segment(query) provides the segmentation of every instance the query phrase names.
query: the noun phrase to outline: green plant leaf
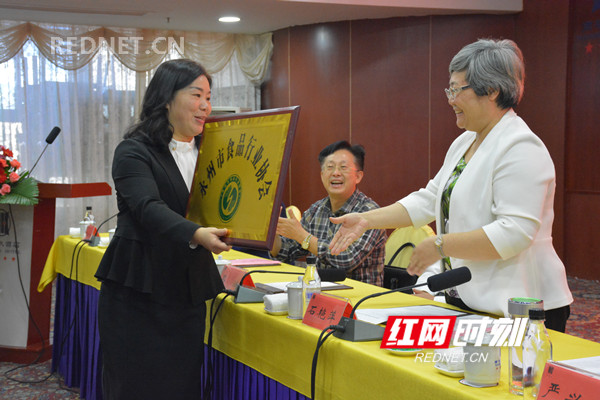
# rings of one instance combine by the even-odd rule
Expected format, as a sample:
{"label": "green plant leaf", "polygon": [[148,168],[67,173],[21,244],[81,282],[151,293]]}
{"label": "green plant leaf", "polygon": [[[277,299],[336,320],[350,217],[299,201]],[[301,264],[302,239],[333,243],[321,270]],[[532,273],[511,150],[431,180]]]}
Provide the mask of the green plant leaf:
{"label": "green plant leaf", "polygon": [[38,204],[38,200],[39,192],[37,182],[34,178],[28,177],[24,178],[21,178],[16,184],[11,187],[11,193],[1,196],[0,197],[0,204],[5,204],[24,205],[29,206]]}

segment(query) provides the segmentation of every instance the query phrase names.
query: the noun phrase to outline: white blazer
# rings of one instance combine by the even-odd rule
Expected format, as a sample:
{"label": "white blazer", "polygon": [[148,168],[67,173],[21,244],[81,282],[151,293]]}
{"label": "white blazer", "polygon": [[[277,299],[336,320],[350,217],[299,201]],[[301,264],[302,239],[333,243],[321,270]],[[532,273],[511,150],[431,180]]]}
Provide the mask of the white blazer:
{"label": "white blazer", "polygon": [[[547,310],[569,305],[573,300],[567,283],[565,267],[553,248],[552,239],[553,207],[555,188],[555,172],[552,160],[544,144],[513,110],[509,110],[488,134],[463,171],[456,183],[451,196],[448,232],[466,232],[482,228],[501,257],[497,260],[475,261],[451,258],[452,267],[468,266],[472,275],[472,281],[457,287],[461,299],[471,308],[488,313],[507,316],[507,300],[512,297],[532,297],[542,299]],[[475,132],[466,131],[453,142],[446,155],[443,166],[425,188],[411,194],[399,201],[407,210],[414,225],[418,227],[436,220],[437,232],[441,232],[441,198],[443,189],[456,165],[476,138]],[[432,274],[440,272],[441,266],[439,262],[427,269],[419,281]]]}

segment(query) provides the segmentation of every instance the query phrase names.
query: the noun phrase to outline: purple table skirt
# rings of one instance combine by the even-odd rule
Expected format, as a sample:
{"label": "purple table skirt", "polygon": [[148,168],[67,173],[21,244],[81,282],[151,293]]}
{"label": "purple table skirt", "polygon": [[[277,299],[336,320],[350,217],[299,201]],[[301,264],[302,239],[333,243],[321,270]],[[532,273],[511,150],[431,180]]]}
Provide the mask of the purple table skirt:
{"label": "purple table skirt", "polygon": [[[99,291],[94,288],[69,279],[59,274],[57,278],[52,371],[57,371],[64,379],[67,386],[80,388],[80,397],[89,400],[102,400],[101,381],[101,358],[97,320],[97,307]],[[212,354],[212,364],[214,368],[214,385],[212,400],[261,400],[265,399],[282,400],[304,400],[308,398],[247,366],[213,349]],[[205,367],[208,360],[208,351],[205,351]]]}

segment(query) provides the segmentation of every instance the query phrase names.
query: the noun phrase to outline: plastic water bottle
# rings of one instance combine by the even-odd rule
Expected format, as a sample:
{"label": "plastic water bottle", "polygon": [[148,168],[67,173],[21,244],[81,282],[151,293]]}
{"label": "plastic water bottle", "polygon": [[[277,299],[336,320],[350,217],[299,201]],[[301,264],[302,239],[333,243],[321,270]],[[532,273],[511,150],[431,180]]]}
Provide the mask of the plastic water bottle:
{"label": "plastic water bottle", "polygon": [[545,317],[545,313],[543,309],[529,309],[529,321],[525,337],[522,344],[523,354],[523,387],[524,399],[536,399],[539,393],[540,385],[546,362],[552,359],[552,345],[548,334],[544,324]]}
{"label": "plastic water bottle", "polygon": [[92,213],[92,207],[90,206],[86,206],[86,210],[82,221],[80,221],[80,235],[82,239],[86,237],[86,235],[87,229],[89,225],[94,225],[95,221],[94,222],[94,217]]}
{"label": "plastic water bottle", "polygon": [[306,270],[302,282],[303,315],[306,313],[309,303],[314,293],[321,293],[321,280],[318,274],[316,266],[316,257],[312,256],[308,256],[306,259]]}
{"label": "plastic water bottle", "polygon": [[84,216],[83,221],[88,222],[90,223],[88,224],[94,224],[95,222],[94,217],[92,213],[92,207],[90,206],[86,206],[86,211]]}

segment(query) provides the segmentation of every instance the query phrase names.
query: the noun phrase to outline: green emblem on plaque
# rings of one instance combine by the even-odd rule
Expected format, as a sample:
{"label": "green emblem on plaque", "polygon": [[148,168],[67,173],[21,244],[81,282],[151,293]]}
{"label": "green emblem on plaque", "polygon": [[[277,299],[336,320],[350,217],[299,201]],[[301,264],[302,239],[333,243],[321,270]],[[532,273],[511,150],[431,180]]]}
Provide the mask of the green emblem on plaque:
{"label": "green emblem on plaque", "polygon": [[219,217],[224,222],[229,222],[233,217],[237,211],[241,201],[241,196],[242,192],[241,181],[238,175],[231,175],[226,181],[222,188],[219,199]]}

